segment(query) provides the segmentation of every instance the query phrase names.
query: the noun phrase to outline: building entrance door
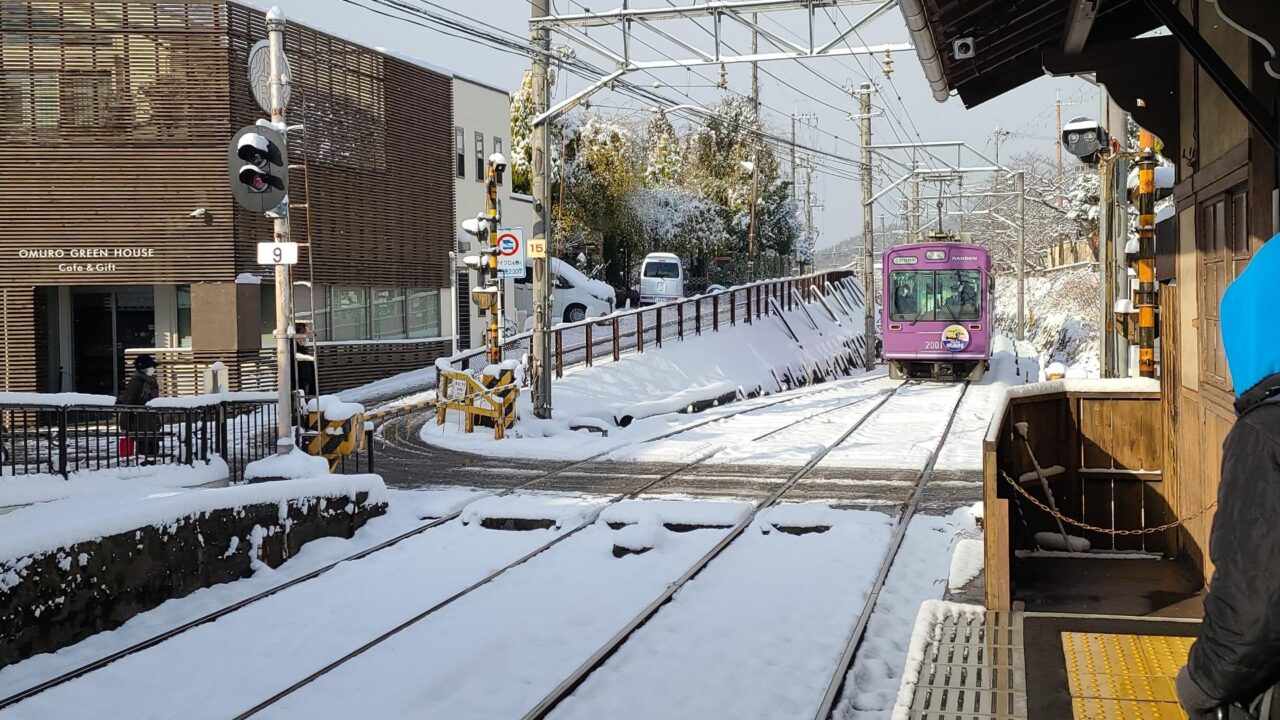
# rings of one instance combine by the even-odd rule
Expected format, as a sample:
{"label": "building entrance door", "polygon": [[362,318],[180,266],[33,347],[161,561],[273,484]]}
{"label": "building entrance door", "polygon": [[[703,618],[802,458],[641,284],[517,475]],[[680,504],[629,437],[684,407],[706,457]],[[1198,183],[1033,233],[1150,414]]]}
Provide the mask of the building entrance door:
{"label": "building entrance door", "polygon": [[72,316],[73,378],[75,392],[115,396],[119,394],[131,368],[126,365],[124,350],[131,347],[155,347],[155,311],[153,290],[149,287],[124,287],[120,288],[77,288],[72,290]]}

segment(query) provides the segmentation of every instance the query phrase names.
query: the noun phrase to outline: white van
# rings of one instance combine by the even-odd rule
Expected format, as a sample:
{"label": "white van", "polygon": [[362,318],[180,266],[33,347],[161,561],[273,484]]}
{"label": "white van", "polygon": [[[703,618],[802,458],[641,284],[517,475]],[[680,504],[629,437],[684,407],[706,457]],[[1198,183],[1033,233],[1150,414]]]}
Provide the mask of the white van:
{"label": "white van", "polygon": [[684,297],[684,282],[685,276],[680,258],[673,253],[649,253],[642,263],[639,292],[641,305],[660,303]]}
{"label": "white van", "polygon": [[[599,317],[613,313],[614,291],[607,283],[589,278],[574,267],[556,258],[551,258],[552,277],[552,306],[553,322],[577,322],[590,317]],[[526,314],[527,319],[533,317],[533,278],[531,266],[526,266],[525,277],[513,279],[516,309]]]}

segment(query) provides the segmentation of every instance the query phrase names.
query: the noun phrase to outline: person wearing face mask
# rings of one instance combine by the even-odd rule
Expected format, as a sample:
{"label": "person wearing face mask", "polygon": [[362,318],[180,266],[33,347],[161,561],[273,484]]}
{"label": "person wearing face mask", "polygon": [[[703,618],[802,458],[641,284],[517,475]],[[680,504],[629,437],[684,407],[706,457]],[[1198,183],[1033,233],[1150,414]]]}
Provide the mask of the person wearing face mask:
{"label": "person wearing face mask", "polygon": [[[152,413],[142,414],[126,413],[120,417],[120,429],[133,443],[134,452],[141,458],[142,464],[152,464],[159,451],[159,434],[160,426],[159,417]],[[148,401],[160,396],[158,382],[155,376],[157,362],[152,355],[140,355],[135,358],[134,364],[135,370],[122,394],[117,399],[117,404],[131,406],[145,406]]]}

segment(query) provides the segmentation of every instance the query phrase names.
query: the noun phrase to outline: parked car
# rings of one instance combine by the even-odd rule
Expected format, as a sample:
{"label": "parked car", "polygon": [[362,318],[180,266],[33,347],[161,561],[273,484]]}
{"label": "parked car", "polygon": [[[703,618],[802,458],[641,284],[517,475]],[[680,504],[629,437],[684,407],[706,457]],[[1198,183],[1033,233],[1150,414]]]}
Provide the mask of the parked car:
{"label": "parked car", "polygon": [[679,257],[671,253],[649,253],[642,262],[640,282],[640,305],[648,305],[683,298],[685,273]]}
{"label": "parked car", "polygon": [[[556,258],[552,258],[552,313],[556,322],[577,322],[587,318],[608,315],[613,311],[615,290],[606,283],[590,278],[572,266]],[[516,309],[532,317],[533,309],[533,278],[531,266],[527,266],[524,277],[513,280]]]}

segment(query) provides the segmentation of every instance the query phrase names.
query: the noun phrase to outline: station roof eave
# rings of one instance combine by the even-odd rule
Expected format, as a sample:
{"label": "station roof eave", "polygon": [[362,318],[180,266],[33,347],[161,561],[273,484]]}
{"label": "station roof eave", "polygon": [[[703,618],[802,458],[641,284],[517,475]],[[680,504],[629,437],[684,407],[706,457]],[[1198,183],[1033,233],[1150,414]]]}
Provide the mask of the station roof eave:
{"label": "station roof eave", "polygon": [[[922,13],[923,32],[927,32],[934,48],[933,58],[940,66],[942,78],[933,87],[957,94],[967,108],[972,108],[1046,74],[1041,55],[1046,51],[1061,51],[1070,28],[1079,12],[1075,6],[1096,4],[1087,0],[908,0],[903,7],[917,6]],[[1089,27],[1084,30],[1089,43],[1130,39],[1159,27],[1161,23],[1149,13],[1138,0],[1115,0],[1097,4],[1099,8]],[[973,48],[972,57],[957,58],[953,50],[954,42],[969,38]]]}
{"label": "station roof eave", "polygon": [[[1120,105],[1135,115],[1141,124],[1143,115],[1176,119],[1176,60],[1177,46],[1166,37],[1139,37],[1162,25],[1139,0],[1113,0],[1101,3],[1093,0],[901,0],[902,8],[935,97],[941,101],[954,94],[970,109],[1045,75],[1094,75]],[[1168,143],[1178,135],[1167,128],[1159,128],[1157,119],[1149,116],[1150,128]],[[1160,79],[1134,70],[1135,57],[1151,56],[1147,63]],[[967,40],[972,44],[972,57],[956,57],[955,42]],[[1143,77],[1143,86],[1130,90],[1130,77]],[[1144,43],[1143,53],[1136,53],[1132,43]]]}

